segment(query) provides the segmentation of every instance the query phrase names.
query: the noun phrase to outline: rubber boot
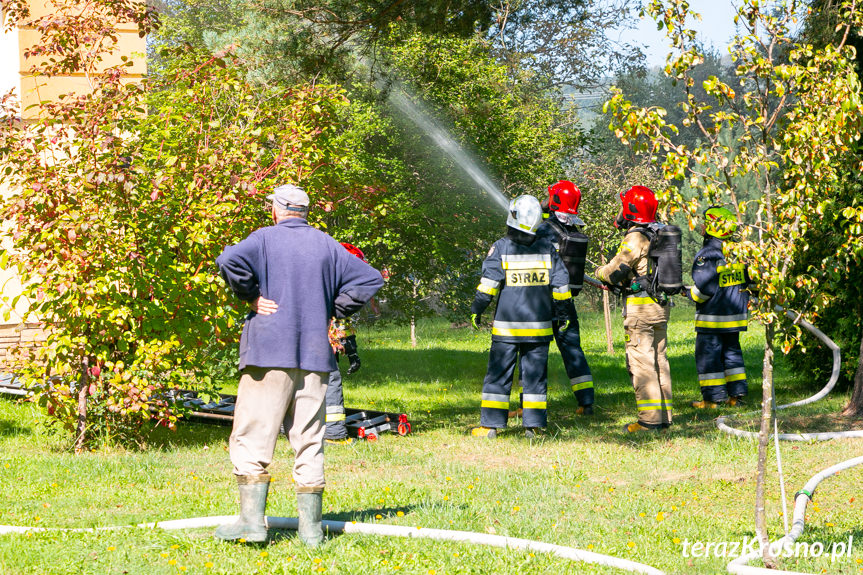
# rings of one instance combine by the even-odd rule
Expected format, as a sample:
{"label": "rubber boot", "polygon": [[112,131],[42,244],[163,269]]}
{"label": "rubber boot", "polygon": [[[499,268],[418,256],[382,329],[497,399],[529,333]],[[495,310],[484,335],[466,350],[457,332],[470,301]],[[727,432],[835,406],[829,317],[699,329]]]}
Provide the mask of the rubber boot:
{"label": "rubber boot", "polygon": [[271,478],[268,472],[260,475],[250,476],[237,476],[237,480],[240,499],[240,514],[238,520],[233,524],[221,526],[215,531],[214,536],[225,541],[245,540],[245,542],[258,543],[267,541],[267,529],[264,519],[268,490]]}
{"label": "rubber boot", "polygon": [[490,428],[479,426],[481,427],[476,427],[470,430],[470,432],[473,437],[489,439],[494,439],[497,437],[498,431],[496,428]]}
{"label": "rubber boot", "polygon": [[322,520],[322,491],[315,492],[297,492],[298,518],[298,535],[301,541],[306,545],[310,547],[317,547],[323,542],[324,538],[321,522]]}

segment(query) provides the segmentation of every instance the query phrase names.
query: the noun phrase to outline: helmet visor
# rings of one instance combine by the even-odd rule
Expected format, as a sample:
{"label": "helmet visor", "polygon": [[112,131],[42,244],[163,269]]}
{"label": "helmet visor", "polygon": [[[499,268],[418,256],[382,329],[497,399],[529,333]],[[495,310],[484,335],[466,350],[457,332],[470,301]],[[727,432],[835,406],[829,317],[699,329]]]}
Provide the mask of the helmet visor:
{"label": "helmet visor", "polygon": [[576,214],[562,213],[564,212],[557,211],[554,216],[562,223],[569,226],[586,226],[585,222]]}

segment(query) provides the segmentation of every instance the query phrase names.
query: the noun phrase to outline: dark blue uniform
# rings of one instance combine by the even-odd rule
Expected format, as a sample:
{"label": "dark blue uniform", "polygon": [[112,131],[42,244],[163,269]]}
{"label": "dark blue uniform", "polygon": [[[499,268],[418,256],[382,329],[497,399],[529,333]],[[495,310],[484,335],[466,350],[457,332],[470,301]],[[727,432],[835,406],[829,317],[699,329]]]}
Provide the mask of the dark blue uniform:
{"label": "dark blue uniform", "polygon": [[739,332],[747,330],[749,293],[745,289],[750,282],[745,266],[741,264],[727,264],[722,251],[723,240],[707,235],[702,249],[697,254],[692,269],[694,285],[688,294],[696,304],[695,326],[696,332],[696,363],[703,400],[718,403],[727,401],[731,397],[743,397],[748,390],[742,351],[739,340]]}
{"label": "dark blue uniform", "polygon": [[[555,341],[560,352],[571,387],[579,406],[592,406],[594,402],[594,386],[591,371],[580,343],[580,329],[574,306],[571,311],[570,323],[568,329],[561,331],[557,322],[553,324]],[[567,226],[555,219],[548,218],[537,231],[537,237],[550,241],[561,257],[570,277],[570,289],[573,299],[579,294],[583,286],[584,269],[586,261],[585,256],[588,238],[575,227]],[[580,249],[568,250],[566,246],[573,246],[581,244]],[[574,252],[564,254],[561,250]]]}
{"label": "dark blue uniform", "polygon": [[495,295],[499,296],[492,329],[492,340],[487,373],[483,386],[481,409],[481,426],[489,428],[502,428],[506,427],[513,374],[517,357],[521,357],[520,372],[523,383],[523,425],[527,428],[545,427],[547,422],[547,363],[548,345],[553,336],[552,322],[556,317],[556,308],[571,302],[568,274],[559,256],[547,240],[537,238],[529,245],[515,242],[508,236],[495,242],[483,264],[482,275],[471,310],[472,314],[480,314],[488,307]]}

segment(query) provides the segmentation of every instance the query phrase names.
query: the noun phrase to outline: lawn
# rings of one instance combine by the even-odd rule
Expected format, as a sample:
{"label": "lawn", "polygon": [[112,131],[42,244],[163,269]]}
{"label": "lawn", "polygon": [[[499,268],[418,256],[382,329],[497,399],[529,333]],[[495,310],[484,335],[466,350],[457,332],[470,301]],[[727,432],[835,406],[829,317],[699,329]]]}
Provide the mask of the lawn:
{"label": "lawn", "polygon": [[[406,327],[364,327],[358,335],[363,368],[344,380],[347,406],[407,412],[414,427],[410,437],[383,436],[378,442],[326,447],[325,518],[494,533],[571,546],[645,563],[672,573],[722,573],[727,559],[684,557],[685,543],[739,541],[752,536],[756,443],[729,437],[715,430],[711,415],[687,407],[697,394],[691,307],[675,308],[669,332],[669,352],[674,384],[675,427],[667,432],[627,438],[619,428],[634,419],[634,398],[624,366],[620,320],[615,321],[615,354],[606,354],[601,314],[581,314],[583,341],[597,386],[597,415],[578,419],[558,352],[552,347],[549,369],[549,433],[540,440],[527,441],[512,420],[509,431],[493,441],[470,438],[465,430],[478,423],[481,384],[491,335],[432,319],[418,325],[419,347],[411,350]],[[189,425],[158,435],[146,450],[112,449],[76,456],[65,450],[68,442],[45,433],[38,407],[2,398],[0,412],[0,524],[68,528],[118,525],[237,512],[236,493],[227,456],[228,427]],[[183,531],[132,529],[92,533],[54,532],[0,536],[0,573],[112,574],[129,573],[410,573],[414,574],[613,573],[620,571],[535,554],[454,543],[354,535],[334,536],[320,549],[309,551],[296,542],[292,531],[277,533],[266,547],[232,545],[213,540],[210,529]],[[830,543],[854,539],[853,555],[831,562],[830,557],[786,560],[785,568],[810,572],[863,573],[863,469],[825,480],[810,507],[807,528],[801,541]],[[789,501],[811,475],[830,465],[863,453],[863,439],[781,446]],[[271,471],[275,479],[267,513],[276,516],[297,515],[290,476],[291,456],[287,441],[280,441]],[[844,393],[781,416],[781,431],[801,430],[814,415],[835,413],[848,399]],[[780,403],[809,396],[821,383],[790,371],[780,357],[777,375]],[[743,343],[752,388],[760,395],[761,330],[746,332]],[[768,513],[774,539],[783,529],[775,458],[771,453]]]}

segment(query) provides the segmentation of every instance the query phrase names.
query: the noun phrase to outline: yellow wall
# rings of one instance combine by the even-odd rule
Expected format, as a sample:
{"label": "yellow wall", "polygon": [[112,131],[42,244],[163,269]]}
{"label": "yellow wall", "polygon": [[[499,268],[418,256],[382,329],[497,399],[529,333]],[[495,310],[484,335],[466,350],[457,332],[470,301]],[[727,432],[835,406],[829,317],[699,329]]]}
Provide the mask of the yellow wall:
{"label": "yellow wall", "polygon": [[[22,107],[22,118],[26,120],[38,117],[40,110],[40,101],[53,100],[64,94],[73,93],[86,93],[92,88],[85,74],[78,73],[55,77],[33,76],[28,71],[35,62],[24,57],[24,51],[40,39],[38,31],[31,27],[20,26],[9,32],[0,32],[0,94],[14,89],[21,99]],[[133,59],[134,65],[128,69],[130,82],[146,75],[145,39],[138,36],[137,29],[127,23],[119,23],[116,28],[119,32],[115,53],[105,58],[98,69],[103,69],[120,63],[120,57],[125,56]],[[0,288],[3,298],[13,298],[20,293],[21,285],[13,271],[0,269]],[[9,321],[4,321],[2,311],[7,308],[0,299],[0,327],[20,324],[25,317],[29,323],[36,318],[27,317],[27,302],[19,301],[15,311]],[[52,3],[45,0],[30,0],[31,19],[53,13]],[[12,239],[8,235],[8,222],[3,222],[0,232],[0,242],[7,249]],[[0,196],[7,197],[14,192],[0,185]]]}

